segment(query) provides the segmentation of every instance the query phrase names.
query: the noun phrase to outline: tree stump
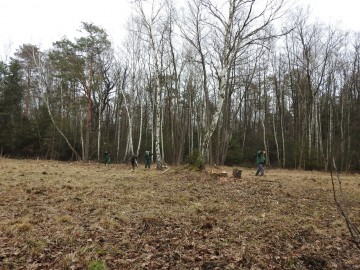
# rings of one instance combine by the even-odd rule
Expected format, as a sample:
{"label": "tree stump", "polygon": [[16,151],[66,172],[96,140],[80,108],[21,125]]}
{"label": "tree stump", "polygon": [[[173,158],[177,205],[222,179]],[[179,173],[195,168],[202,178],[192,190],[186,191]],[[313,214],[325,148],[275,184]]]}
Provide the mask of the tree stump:
{"label": "tree stump", "polygon": [[162,162],[157,162],[157,168],[156,166],[157,170],[159,170],[163,171],[167,169],[167,167],[166,163]]}
{"label": "tree stump", "polygon": [[241,175],[242,171],[241,169],[233,169],[233,174],[232,174],[234,178],[236,178],[241,179]]}

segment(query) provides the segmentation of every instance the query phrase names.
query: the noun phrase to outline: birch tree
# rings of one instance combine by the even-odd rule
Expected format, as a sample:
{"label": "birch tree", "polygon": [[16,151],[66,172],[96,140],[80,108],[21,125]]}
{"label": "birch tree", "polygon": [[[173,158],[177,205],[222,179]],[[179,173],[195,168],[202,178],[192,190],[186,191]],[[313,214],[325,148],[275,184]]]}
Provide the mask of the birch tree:
{"label": "birch tree", "polygon": [[256,44],[261,44],[266,40],[273,38],[276,34],[268,32],[270,24],[282,15],[283,10],[285,3],[283,0],[278,1],[274,0],[257,5],[255,1],[232,0],[228,1],[223,5],[218,5],[214,2],[209,0],[203,0],[201,3],[208,13],[208,26],[211,30],[213,42],[210,45],[212,49],[209,62],[214,70],[214,79],[216,79],[215,98],[216,102],[213,115],[209,124],[206,128],[203,142],[200,153],[205,162],[208,158],[208,151],[211,139],[219,119],[225,98],[227,88],[229,87],[229,78],[231,70],[239,57],[242,53]]}
{"label": "birch tree", "polygon": [[146,1],[140,0],[136,0],[135,3],[137,12],[141,19],[142,24],[144,28],[144,37],[145,37],[150,49],[151,60],[153,79],[153,84],[152,84],[154,95],[154,100],[155,130],[155,147],[157,167],[159,170],[163,165],[163,161],[161,149],[161,110],[162,112],[161,103],[162,89],[161,85],[162,67],[161,54],[162,44],[164,41],[164,24],[162,20],[167,16],[164,14],[165,6],[162,1],[153,1],[149,4],[150,14],[146,14],[144,6]]}

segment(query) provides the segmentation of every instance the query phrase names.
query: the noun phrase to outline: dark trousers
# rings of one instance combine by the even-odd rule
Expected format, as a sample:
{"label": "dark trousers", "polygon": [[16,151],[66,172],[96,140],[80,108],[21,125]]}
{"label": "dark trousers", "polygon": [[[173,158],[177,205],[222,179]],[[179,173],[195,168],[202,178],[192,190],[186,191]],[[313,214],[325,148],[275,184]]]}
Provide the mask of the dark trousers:
{"label": "dark trousers", "polygon": [[264,169],[263,164],[258,164],[257,170],[255,175],[257,176],[260,172],[261,177],[262,176],[264,175]]}
{"label": "dark trousers", "polygon": [[137,165],[137,161],[133,161],[131,162],[132,166],[133,171]]}

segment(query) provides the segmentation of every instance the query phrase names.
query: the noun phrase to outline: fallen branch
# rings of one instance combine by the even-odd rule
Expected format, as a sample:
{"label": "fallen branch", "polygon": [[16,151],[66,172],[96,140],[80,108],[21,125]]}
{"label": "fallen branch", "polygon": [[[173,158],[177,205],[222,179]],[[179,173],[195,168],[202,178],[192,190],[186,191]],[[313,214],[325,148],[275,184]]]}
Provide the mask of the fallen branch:
{"label": "fallen branch", "polygon": [[167,172],[168,170],[169,172],[169,168],[166,169],[159,174],[163,174]]}
{"label": "fallen branch", "polygon": [[[360,249],[360,232],[358,228],[356,226],[350,219],[348,213],[348,209],[345,198],[344,193],[343,195],[342,185],[338,170],[335,163],[335,159],[333,157],[333,166],[330,166],[331,182],[332,180],[333,195],[335,203],[340,213],[344,219],[351,236],[356,246]],[[335,181],[333,175],[333,168],[335,171],[338,185],[339,185],[339,194],[338,196],[336,192]]]}

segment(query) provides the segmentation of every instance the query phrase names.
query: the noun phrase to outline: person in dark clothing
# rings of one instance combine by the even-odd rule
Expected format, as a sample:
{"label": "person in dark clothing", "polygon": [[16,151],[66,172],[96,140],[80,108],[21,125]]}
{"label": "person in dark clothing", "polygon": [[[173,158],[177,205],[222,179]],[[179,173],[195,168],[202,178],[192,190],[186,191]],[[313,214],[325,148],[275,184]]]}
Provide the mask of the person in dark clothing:
{"label": "person in dark clothing", "polygon": [[105,165],[109,165],[110,163],[110,153],[107,151],[105,151],[103,160]]}
{"label": "person in dark clothing", "polygon": [[256,157],[257,169],[255,176],[258,176],[260,173],[260,176],[264,176],[265,175],[264,170],[264,166],[266,163],[266,159],[265,154],[266,156],[266,151],[264,150],[259,150],[257,153]]}
{"label": "person in dark clothing", "polygon": [[151,169],[150,168],[152,157],[152,155],[154,154],[150,153],[150,151],[146,151],[145,154],[144,159],[145,157],[145,169],[147,168]]}
{"label": "person in dark clothing", "polygon": [[130,160],[131,162],[132,168],[134,171],[136,166],[137,168],[138,162],[138,156],[134,155],[133,155]]}

